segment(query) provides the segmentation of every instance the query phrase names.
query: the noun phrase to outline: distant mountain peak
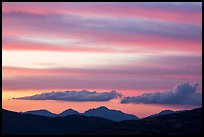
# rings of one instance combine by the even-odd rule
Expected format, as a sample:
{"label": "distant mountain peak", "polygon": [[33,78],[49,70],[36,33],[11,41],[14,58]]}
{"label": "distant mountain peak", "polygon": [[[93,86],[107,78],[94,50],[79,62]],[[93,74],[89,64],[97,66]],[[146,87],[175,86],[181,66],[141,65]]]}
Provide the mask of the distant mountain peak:
{"label": "distant mountain peak", "polygon": [[84,112],[84,115],[87,116],[102,117],[115,121],[130,120],[135,120],[139,119],[139,118],[133,115],[123,113],[122,111],[116,110],[111,110],[108,108],[104,106],[101,106],[97,108],[90,109]]}
{"label": "distant mountain peak", "polygon": [[82,92],[89,92],[89,91],[84,89],[82,90],[80,91]]}
{"label": "distant mountain peak", "polygon": [[69,109],[66,110],[58,114],[58,116],[65,116],[77,114],[81,114],[80,113],[74,110],[69,108]]}
{"label": "distant mountain peak", "polygon": [[70,108],[65,111],[74,111],[76,110]]}
{"label": "distant mountain peak", "polygon": [[[38,111],[42,111],[51,112],[45,109],[41,109]],[[37,110],[36,109],[36,111],[37,111]]]}
{"label": "distant mountain peak", "polygon": [[109,110],[111,109],[108,109],[108,108],[104,106],[101,106],[95,109],[99,109]]}
{"label": "distant mountain peak", "polygon": [[172,113],[175,111],[169,110],[164,110],[159,113],[159,114]]}
{"label": "distant mountain peak", "polygon": [[52,113],[45,109],[41,109],[39,110],[32,110],[24,112],[21,113],[24,114],[31,114],[43,116],[51,117],[55,117],[57,115],[53,113]]}
{"label": "distant mountain peak", "polygon": [[169,114],[175,113],[175,111],[169,110],[162,110],[162,111],[156,114],[154,114],[147,117],[155,117]]}
{"label": "distant mountain peak", "polygon": [[[28,112],[49,112],[48,110],[44,109],[38,109],[40,110],[35,110],[25,111]],[[52,112],[50,112],[50,113],[51,113]]]}

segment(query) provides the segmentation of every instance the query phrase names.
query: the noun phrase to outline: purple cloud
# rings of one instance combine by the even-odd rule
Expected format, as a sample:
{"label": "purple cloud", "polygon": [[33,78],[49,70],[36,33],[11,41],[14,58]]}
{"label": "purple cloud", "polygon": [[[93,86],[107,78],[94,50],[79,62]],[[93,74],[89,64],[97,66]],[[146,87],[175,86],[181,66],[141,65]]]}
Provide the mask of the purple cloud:
{"label": "purple cloud", "polygon": [[[90,40],[95,39],[98,41],[106,42],[110,36],[115,35],[122,35],[123,39],[127,39],[128,41],[143,40],[149,39],[149,37],[155,37],[164,39],[183,40],[194,42],[201,41],[202,39],[201,31],[202,26],[195,25],[189,24],[182,24],[169,22],[169,23],[158,21],[150,20],[146,20],[138,18],[135,18],[127,20],[115,19],[105,18],[101,19],[89,18],[76,15],[68,14],[59,14],[55,13],[51,14],[50,13],[46,14],[41,14],[22,12],[3,12],[3,16],[6,20],[10,20],[16,24],[4,22],[7,24],[5,29],[10,30],[8,29],[16,30],[20,29],[25,31],[29,30],[40,33],[42,30],[48,33],[56,35],[56,33],[63,36],[83,35],[87,37],[87,32],[90,36]],[[101,38],[94,37],[96,34],[99,35],[103,34]],[[142,39],[137,36],[143,36]],[[23,27],[19,24],[24,24]],[[131,38],[132,35],[137,35]]]}
{"label": "purple cloud", "polygon": [[112,99],[117,98],[122,96],[122,94],[118,93],[114,90],[113,90],[110,92],[103,92],[99,93],[95,91],[91,92],[86,90],[81,90],[83,91],[74,91],[56,92],[49,92],[38,94],[36,94],[32,96],[28,96],[16,98],[12,98],[14,99],[31,100],[55,100],[72,101],[80,102],[87,101],[108,101]]}
{"label": "purple cloud", "polygon": [[163,92],[147,93],[141,94],[143,95],[128,97],[124,97],[121,101],[122,104],[132,103],[138,104],[136,103],[151,104],[169,104],[188,105],[193,105],[198,106],[202,105],[202,94],[198,92],[198,90],[197,89],[199,84],[198,83],[190,84],[189,82],[185,82],[183,83],[178,84],[171,90],[173,91]]}

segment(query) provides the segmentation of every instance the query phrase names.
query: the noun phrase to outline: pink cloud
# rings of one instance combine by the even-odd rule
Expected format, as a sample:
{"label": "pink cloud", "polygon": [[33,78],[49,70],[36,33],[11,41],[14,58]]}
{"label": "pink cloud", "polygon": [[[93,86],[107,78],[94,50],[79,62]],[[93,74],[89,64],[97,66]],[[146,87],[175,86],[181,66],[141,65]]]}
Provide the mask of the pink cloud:
{"label": "pink cloud", "polygon": [[[109,3],[98,4],[94,3],[89,4],[77,3],[24,3],[4,3],[3,6],[3,12],[20,11],[40,14],[55,13],[66,14],[70,14],[82,16],[95,17],[105,17],[134,18],[140,18],[158,20],[169,22],[184,23],[196,24],[201,25],[202,15],[201,11],[201,7],[198,3],[197,5],[193,4],[188,4],[184,3],[179,5],[180,4],[165,3],[167,4],[153,3],[155,4],[144,3],[140,4],[134,3],[113,3],[115,4]],[[56,8],[56,7],[60,7],[61,8]]]}
{"label": "pink cloud", "polygon": [[[141,66],[137,66],[128,68],[128,66],[124,67],[114,66],[110,67],[113,69],[95,69],[91,68],[87,69],[67,68],[61,68],[39,69],[19,68],[7,67],[3,67],[3,74],[8,74],[3,79],[3,88],[5,89],[14,90],[23,89],[23,90],[36,88],[40,89],[67,88],[80,88],[85,89],[89,88],[106,89],[143,89],[154,88],[158,87],[163,88],[173,82],[178,82],[182,80],[202,81],[200,76],[201,72],[201,69],[199,70],[192,71],[188,69],[179,68],[178,66],[173,64],[168,64],[173,68],[167,68],[163,69],[162,67],[156,67],[155,65],[148,67]],[[164,83],[165,86],[161,86],[161,83]],[[184,66],[182,66],[188,68],[188,64]]]}
{"label": "pink cloud", "polygon": [[[18,36],[22,37],[29,36],[38,36],[38,35],[67,38],[67,37],[75,39],[83,40],[85,44],[87,42],[97,45],[93,48],[87,48],[87,46],[80,48],[77,47],[73,48],[63,48],[58,46],[53,47],[46,45],[41,46],[39,45],[31,45],[34,43],[28,43],[28,46],[20,46],[20,44],[17,46],[8,45],[4,44],[3,48],[5,49],[24,50],[22,49],[28,50],[29,48],[35,50],[41,50],[72,51],[88,50],[93,51],[116,51],[117,47],[121,47],[126,48],[123,52],[134,52],[148,49],[151,50],[155,49],[162,50],[169,50],[192,51],[199,52],[201,49],[201,27],[194,25],[179,24],[163,22],[154,21],[148,20],[150,21],[133,20],[135,21],[127,20],[113,20],[110,18],[100,19],[77,16],[68,14],[68,15],[55,14],[49,13],[44,14],[28,13],[24,11],[10,12],[3,12],[3,38],[7,37]],[[107,48],[96,50],[102,46],[97,46],[98,44],[109,45],[113,50]],[[127,48],[125,47],[136,47],[136,50]],[[182,45],[185,45],[185,49],[184,49]]]}
{"label": "pink cloud", "polygon": [[[156,79],[158,83],[163,82],[165,86],[169,81],[173,83],[173,80],[177,81],[185,79],[193,79],[200,80],[201,78],[202,33],[201,16],[202,5],[193,3],[176,3],[165,3],[161,4],[151,3],[107,3],[51,3],[3,3],[2,12],[3,20],[2,24],[3,50],[22,50],[72,52],[110,52],[116,54],[120,52],[126,53],[143,55],[146,57],[151,57],[145,55],[150,53],[152,56],[151,61],[145,58],[141,61],[137,61],[133,60],[130,64],[122,66],[107,66],[113,69],[72,69],[54,68],[45,70],[41,69],[11,68],[3,68],[3,73],[12,76],[11,73],[19,77],[16,78],[4,79],[4,87],[7,89],[27,89],[34,85],[39,88],[47,88],[51,85],[51,88],[70,87],[76,88],[78,86],[84,88],[91,88],[92,85],[95,88],[115,88],[118,84],[120,88],[127,88],[131,89],[138,88],[144,88],[146,85],[141,82],[148,83],[150,87],[157,87],[152,82]],[[28,41],[20,39],[26,37],[33,38],[37,37],[43,39],[74,39],[76,43],[69,43],[62,45],[59,43],[50,43],[35,41]],[[62,77],[56,77],[59,81],[51,79],[57,75]],[[173,52],[173,55],[165,54],[167,51]],[[183,57],[179,56],[183,53],[188,56]],[[47,81],[45,85],[38,82]],[[189,53],[197,56],[192,58]],[[36,76],[46,76],[44,79]],[[155,59],[154,61],[156,55],[162,55]],[[139,82],[140,86],[134,85]],[[29,84],[23,85],[24,82]],[[54,83],[52,86],[50,83]]]}

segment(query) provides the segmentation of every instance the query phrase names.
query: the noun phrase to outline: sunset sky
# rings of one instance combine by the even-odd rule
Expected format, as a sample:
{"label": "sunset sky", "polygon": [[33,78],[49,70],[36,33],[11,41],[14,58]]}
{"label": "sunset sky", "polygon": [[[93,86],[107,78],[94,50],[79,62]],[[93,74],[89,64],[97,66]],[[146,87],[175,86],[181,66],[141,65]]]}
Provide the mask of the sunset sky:
{"label": "sunset sky", "polygon": [[167,109],[177,110],[194,108],[202,105],[201,101],[202,95],[202,3],[162,3],[145,3],[119,2],[115,3],[109,2],[95,2],[79,3],[69,2],[65,3],[61,2],[57,3],[30,2],[26,3],[4,2],[2,8],[2,73],[3,77],[2,98],[3,108],[15,111],[24,111],[38,109],[46,109],[54,113],[58,113],[66,109],[71,108],[81,112],[91,108],[95,108],[101,106],[106,106],[111,109],[115,109],[142,117]]}

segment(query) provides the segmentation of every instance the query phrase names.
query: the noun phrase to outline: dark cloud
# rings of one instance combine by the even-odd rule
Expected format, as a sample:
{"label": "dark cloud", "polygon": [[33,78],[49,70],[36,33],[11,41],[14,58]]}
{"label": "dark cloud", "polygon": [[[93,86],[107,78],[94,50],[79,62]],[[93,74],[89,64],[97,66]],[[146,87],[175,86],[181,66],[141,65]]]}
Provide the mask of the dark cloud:
{"label": "dark cloud", "polygon": [[169,104],[188,105],[193,105],[198,106],[202,105],[202,94],[198,92],[197,87],[198,89],[198,83],[196,83],[192,84],[188,82],[184,82],[177,85],[172,89],[172,91],[163,92],[147,93],[141,94],[143,95],[128,97],[124,97],[121,101],[122,104],[131,103],[136,103],[153,104]]}
{"label": "dark cloud", "polygon": [[32,96],[28,96],[16,98],[12,98],[14,99],[31,100],[56,100],[71,101],[75,101],[79,102],[84,101],[108,101],[112,99],[117,98],[122,96],[122,94],[118,93],[114,90],[113,90],[110,92],[100,92],[100,93],[95,91],[91,92],[86,90],[81,90],[83,91],[74,91],[56,92],[49,92],[38,94],[36,94]]}

